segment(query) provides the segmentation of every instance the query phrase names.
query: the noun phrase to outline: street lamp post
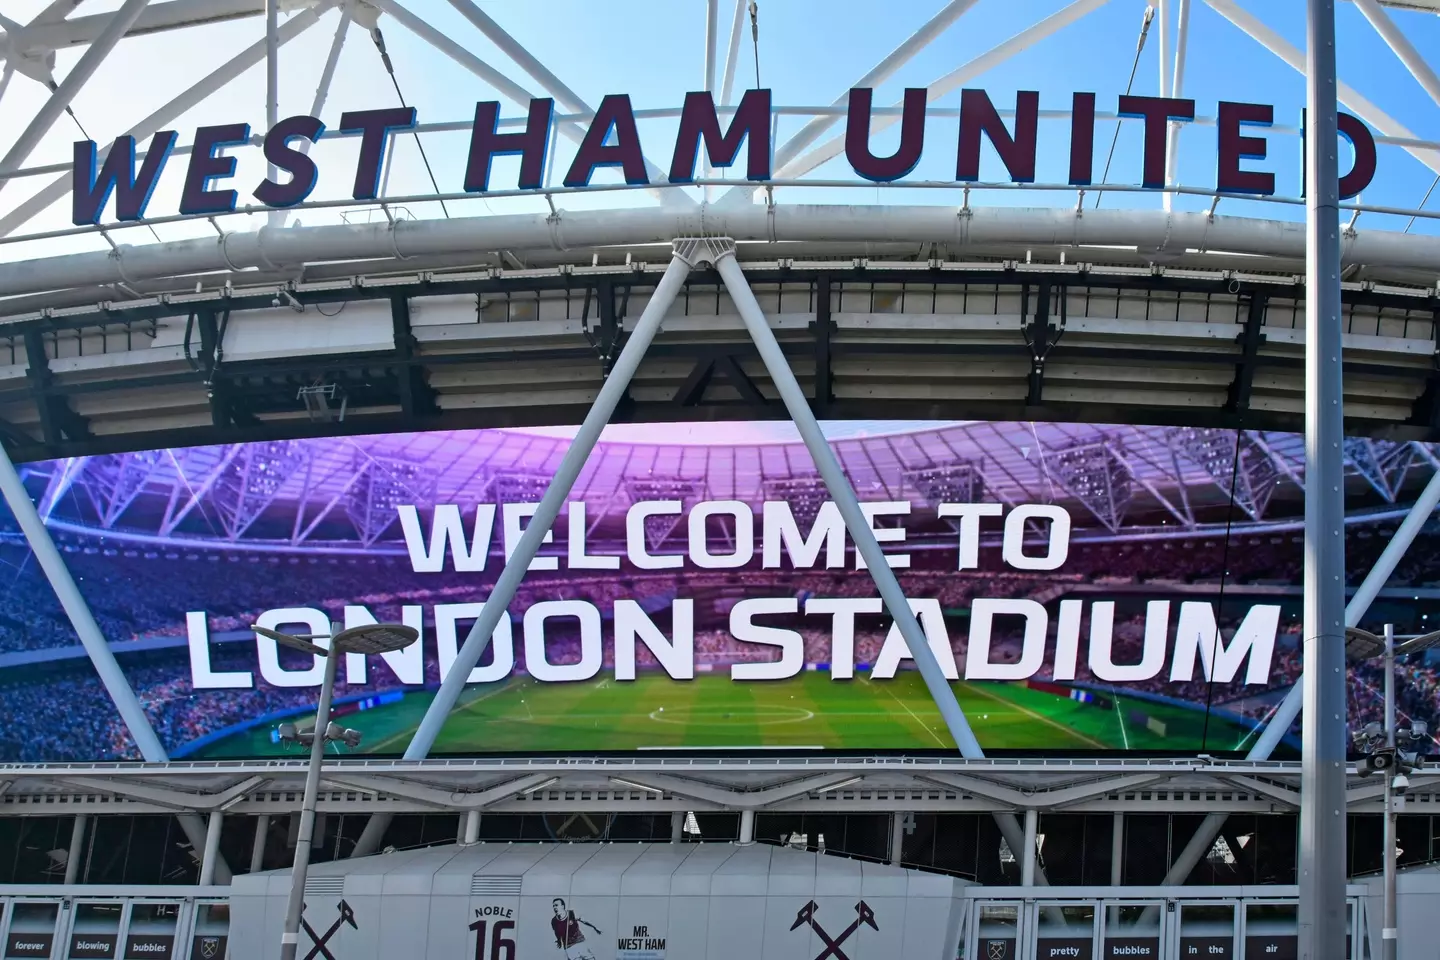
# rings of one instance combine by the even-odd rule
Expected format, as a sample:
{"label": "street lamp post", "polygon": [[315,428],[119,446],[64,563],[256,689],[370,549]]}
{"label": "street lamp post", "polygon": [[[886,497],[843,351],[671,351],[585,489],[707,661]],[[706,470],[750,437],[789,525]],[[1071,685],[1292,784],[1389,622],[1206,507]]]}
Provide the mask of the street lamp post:
{"label": "street lamp post", "polygon": [[[1397,867],[1396,858],[1397,836],[1396,808],[1403,802],[1403,788],[1408,788],[1408,780],[1403,780],[1405,773],[1414,769],[1413,756],[1398,752],[1398,740],[1402,736],[1409,741],[1422,740],[1429,732],[1423,723],[1414,720],[1403,730],[1397,730],[1394,670],[1396,657],[1423,651],[1440,644],[1440,630],[1407,639],[1397,647],[1393,624],[1386,623],[1382,638],[1356,627],[1346,628],[1346,652],[1349,659],[1356,660],[1381,658],[1383,662],[1384,730],[1377,730],[1373,722],[1353,734],[1356,743],[1370,753],[1360,771],[1362,777],[1379,771],[1384,777],[1383,814],[1383,897],[1382,960],[1396,960],[1398,944]],[[1402,787],[1397,805],[1397,785]]]}
{"label": "street lamp post", "polygon": [[[293,635],[255,626],[255,632],[288,647],[325,658],[325,667],[318,703],[293,864],[291,885],[281,943],[281,960],[294,960],[297,954],[299,929],[304,906],[304,891],[309,862],[322,760],[329,733],[331,705],[338,664],[344,654],[372,655],[403,649],[418,640],[418,630],[402,624],[370,624],[351,628],[329,637],[318,635]],[[329,640],[327,647],[314,643],[317,639]]]}

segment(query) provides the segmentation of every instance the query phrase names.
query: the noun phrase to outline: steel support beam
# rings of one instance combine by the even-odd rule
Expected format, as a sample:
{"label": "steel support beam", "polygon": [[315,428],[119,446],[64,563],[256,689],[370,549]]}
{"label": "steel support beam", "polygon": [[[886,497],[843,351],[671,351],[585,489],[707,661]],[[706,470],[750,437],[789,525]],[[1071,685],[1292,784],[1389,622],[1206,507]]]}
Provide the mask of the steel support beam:
{"label": "steel support beam", "polygon": [[[1108,0],[1076,0],[1056,13],[1020,32],[929,85],[926,102],[935,101],[1105,4]],[[833,115],[813,120],[777,152],[776,178],[799,177],[844,152],[844,136],[835,137],[806,154],[797,156],[798,151],[786,150],[793,144],[801,141],[809,127],[815,124],[817,133],[804,143],[810,142],[837,119]],[[904,103],[895,103],[896,113],[873,117],[871,124],[872,135],[900,121],[899,109]],[[754,187],[745,186],[736,188],[720,200],[726,203],[738,203],[752,195]],[[865,86],[866,76],[856,86]]]}
{"label": "steel support beam", "polygon": [[263,868],[265,848],[268,840],[269,824],[270,818],[269,814],[262,814],[256,817],[255,829],[249,866],[249,873],[259,873]]}
{"label": "steel support beam", "polygon": [[[827,441],[767,321],[734,254],[734,243],[728,240],[718,252],[707,250],[757,349],[774,386],[802,438],[821,477],[875,583],[960,753],[969,759],[985,756],[966,718],[883,551],[834,452]],[[1023,847],[1020,825],[1012,813],[998,813],[994,819],[1013,850]]]}
{"label": "steel support beam", "polygon": [[[6,57],[33,50],[50,50],[95,43],[107,28],[114,13],[100,13],[66,19],[63,15],[79,3],[53,4],[19,32],[0,33],[0,56]],[[150,6],[126,32],[125,36],[135,36],[220,22],[258,15],[264,11],[264,0],[174,0]]]}
{"label": "steel support beam", "polygon": [[[972,7],[977,0],[951,0],[927,22],[921,26],[867,73],[850,85],[844,93],[833,102],[833,107],[844,107],[848,102],[848,89],[878,86],[900,69]],[[782,145],[775,149],[773,168],[778,171],[801,155],[802,151],[838,122],[839,114],[828,114],[813,118]],[[738,186],[721,198],[722,203],[730,204],[742,202],[752,196],[755,186]],[[884,128],[900,118],[894,117],[872,125],[872,129]],[[933,100],[942,94],[937,93],[928,98]]]}
{"label": "steel support beam", "polygon": [[[273,129],[278,120],[279,104],[279,52],[278,37],[280,0],[265,0],[266,28],[265,36],[266,50],[266,131]],[[270,210],[266,221],[273,226],[283,223],[285,214],[278,210]],[[267,163],[267,176],[272,182],[278,179],[278,171],[275,163]]]}
{"label": "steel support beam", "polygon": [[[534,95],[507,77],[451,38],[395,0],[374,0],[373,5],[388,13],[413,33],[461,66],[480,77],[522,108],[527,108]],[[578,113],[594,114],[591,107],[470,0],[450,0],[450,4],[567,108]],[[679,190],[651,191],[666,206],[695,206],[694,202]],[[578,144],[587,132],[580,124],[572,122],[556,122],[555,130]],[[645,164],[650,183],[659,184],[668,181],[665,172],[646,157]]]}
{"label": "steel support beam", "polygon": [[[265,57],[266,40],[261,38],[153,113],[124,132],[138,140],[147,138],[233,81]],[[0,236],[6,236],[63,197],[72,188],[72,175],[67,172],[47,185],[0,219]],[[316,5],[293,16],[279,28],[277,43],[282,46],[313,25],[335,0],[320,0]],[[101,151],[101,161],[108,153],[108,148]]]}
{"label": "steel support beam", "polygon": [[[1385,585],[1416,537],[1440,504],[1440,469],[1437,469],[1400,526],[1391,537],[1381,554],[1346,606],[1344,620],[1345,626],[1358,626],[1378,593]],[[1301,712],[1304,690],[1303,683],[1296,683],[1281,702],[1247,755],[1247,759],[1261,761],[1269,759]],[[1187,845],[1176,858],[1164,880],[1165,884],[1182,884],[1212,846],[1229,814],[1209,814]]]}
{"label": "steel support beam", "polygon": [[1345,657],[1343,404],[1341,258],[1334,0],[1309,0],[1307,32],[1307,127],[1305,166],[1307,183],[1306,372],[1306,469],[1303,645],[1304,651],[1298,924],[1300,960],[1331,956],[1346,936],[1346,752],[1347,666]]}
{"label": "steel support beam", "polygon": [[746,8],[746,0],[734,0],[734,8],[731,29],[720,94],[719,105],[730,105],[737,67],[740,44]]}
{"label": "steel support beam", "polygon": [[[676,251],[601,388],[594,403],[567,450],[531,520],[462,645],[453,664],[405,752],[405,759],[425,759],[464,686],[471,670],[490,643],[492,633],[503,616],[529,566],[563,506],[600,435],[625,393],[662,321],[690,273],[690,264]],[[363,856],[377,847],[389,820],[384,815],[372,815],[352,855]]]}
{"label": "steel support beam", "polygon": [[[168,761],[168,756],[71,575],[7,453],[0,446],[0,493],[12,512],[40,566],[49,581],[128,731],[146,762],[161,763]],[[193,814],[182,814],[177,818],[195,850],[203,850],[205,827],[200,818]],[[229,882],[230,870],[217,859],[215,876],[223,883]]]}
{"label": "steel support beam", "polygon": [[1034,885],[1037,865],[1036,848],[1038,829],[1038,811],[1032,808],[1025,810],[1024,820],[1023,850],[1013,851],[1021,864],[1021,886],[1030,887]]}
{"label": "steel support beam", "polygon": [[219,858],[219,846],[225,813],[217,809],[210,813],[207,820],[207,826],[198,882],[200,886],[212,886],[215,881],[216,865]]}
{"label": "steel support beam", "polygon": [[[0,174],[8,174],[19,168],[107,57],[119,41],[129,30],[146,8],[149,0],[126,0],[123,6],[112,15],[108,24],[22,131],[0,162]],[[0,179],[0,190],[8,183],[8,179]]]}
{"label": "steel support beam", "polygon": [[[1191,0],[1178,0],[1176,15],[1176,35],[1173,51],[1174,65],[1169,88],[1169,96],[1178,98],[1182,96],[1184,73],[1186,63]],[[1178,139],[1183,125],[1179,122],[1170,122],[1167,131],[1167,143],[1166,186],[1175,186],[1178,162]],[[1167,191],[1164,196],[1164,210],[1172,209],[1174,194]]]}
{"label": "steel support beam", "polygon": [[68,885],[76,883],[79,879],[79,872],[81,861],[84,855],[84,842],[89,816],[85,814],[79,814],[74,817],[72,824],[72,831],[65,868],[64,883]]}
{"label": "steel support beam", "polygon": [[1383,10],[1377,0],[1352,0],[1357,7],[1416,80],[1436,104],[1440,106],[1440,79],[1425,59],[1416,49],[1405,34]]}
{"label": "steel support beam", "polygon": [[[1307,55],[1232,0],[1204,0],[1216,11],[1300,73],[1308,74]],[[1337,99],[1357,116],[1386,136],[1415,140],[1421,138],[1346,84],[1336,82]],[[1435,173],[1440,174],[1440,150],[1405,145],[1405,150]]]}

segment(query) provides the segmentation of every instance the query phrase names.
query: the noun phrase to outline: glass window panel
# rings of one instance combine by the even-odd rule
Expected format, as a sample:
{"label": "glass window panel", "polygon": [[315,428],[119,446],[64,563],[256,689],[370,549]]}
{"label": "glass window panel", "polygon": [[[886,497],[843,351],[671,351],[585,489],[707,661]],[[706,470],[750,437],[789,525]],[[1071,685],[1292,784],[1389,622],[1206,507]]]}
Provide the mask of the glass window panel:
{"label": "glass window panel", "polygon": [[122,902],[76,903],[66,956],[72,960],[111,960],[115,957],[123,907]]}
{"label": "glass window panel", "polygon": [[11,908],[11,922],[4,946],[4,957],[8,960],[17,960],[21,958],[50,958],[53,949],[55,928],[58,912],[58,903],[15,902]]}

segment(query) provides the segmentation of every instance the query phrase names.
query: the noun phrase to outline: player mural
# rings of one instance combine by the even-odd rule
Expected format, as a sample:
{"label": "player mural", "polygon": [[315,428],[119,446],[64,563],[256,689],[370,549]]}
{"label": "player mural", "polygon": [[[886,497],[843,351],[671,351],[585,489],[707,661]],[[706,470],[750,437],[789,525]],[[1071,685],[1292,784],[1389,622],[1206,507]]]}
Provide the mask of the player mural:
{"label": "player mural", "polygon": [[604,933],[594,925],[576,915],[575,911],[569,908],[564,898],[556,898],[551,902],[554,914],[550,921],[556,945],[567,960],[598,960],[591,946],[587,941],[583,928],[587,928],[598,938]]}
{"label": "player mural", "polygon": [[[1242,752],[1298,674],[1303,459],[1299,437],[1278,433],[1165,427],[972,422],[828,424],[834,446],[943,670],[986,750]],[[482,430],[254,443],[100,456],[26,465],[26,482],[121,665],[173,757],[267,756],[287,749],[275,730],[312,712],[323,664],[255,634],[250,625],[311,633],[389,619],[418,628],[422,642],[397,653],[342,663],[336,708],[364,733],[361,752],[400,754],[452,663],[568,444],[563,431]],[[954,745],[803,446],[774,424],[612,428],[601,441],[437,740],[436,753],[730,749],[949,751]],[[0,760],[50,760],[127,756],[134,751],[54,595],[11,521],[0,527],[0,561],[9,566],[7,601],[0,619]],[[1427,449],[1391,441],[1348,442],[1347,561],[1353,588],[1432,471]],[[1440,597],[1440,560],[1433,537],[1422,536],[1366,621],[1429,630],[1427,601]],[[1440,675],[1422,661],[1405,665],[1400,710],[1431,721]],[[1362,664],[1353,673],[1351,721],[1379,714],[1379,673]],[[86,706],[73,730],[45,724],[43,705],[60,698]]]}

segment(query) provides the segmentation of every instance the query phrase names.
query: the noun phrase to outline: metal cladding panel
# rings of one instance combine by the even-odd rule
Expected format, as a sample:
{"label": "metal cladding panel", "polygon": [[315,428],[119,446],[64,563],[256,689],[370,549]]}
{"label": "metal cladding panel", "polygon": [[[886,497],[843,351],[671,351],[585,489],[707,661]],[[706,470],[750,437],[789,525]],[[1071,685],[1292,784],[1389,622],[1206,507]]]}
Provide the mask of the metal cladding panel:
{"label": "metal cladding panel", "polygon": [[[449,960],[471,956],[540,960],[563,953],[603,960],[810,960],[821,955],[860,960],[954,956],[961,913],[954,879],[782,848],[712,844],[482,845],[466,848],[450,846],[316,866],[317,880],[345,874],[345,892],[308,896],[302,952],[323,943],[327,954],[351,960]],[[276,957],[289,879],[288,870],[237,879],[232,888],[232,955],[265,960]]]}
{"label": "metal cladding panel", "polygon": [[671,883],[671,897],[689,896],[708,897],[711,892],[711,879],[716,869],[740,852],[742,848],[726,844],[694,844],[694,851],[675,870]]}
{"label": "metal cladding panel", "polygon": [[640,845],[631,843],[617,843],[602,845],[594,855],[575,871],[571,881],[571,892],[576,895],[617,895],[622,893],[622,880],[645,850]]}
{"label": "metal cladding panel", "polygon": [[568,844],[552,846],[545,856],[529,867],[523,874],[521,893],[525,896],[567,896],[570,892],[573,875],[589,860],[596,855],[600,847],[594,844]]}
{"label": "metal cladding panel", "polygon": [[862,861],[841,857],[827,857],[821,856],[814,859],[814,889],[817,896],[827,896],[858,897],[862,894],[863,880],[863,871],[866,865]]}
{"label": "metal cladding panel", "polygon": [[475,873],[502,854],[506,846],[494,844],[475,844],[462,850],[435,872],[431,890],[433,896],[452,896],[469,898]]}
{"label": "metal cladding panel", "polygon": [[767,895],[773,848],[765,845],[751,845],[738,848],[736,854],[717,866],[713,872],[710,892],[712,896],[726,896]]}
{"label": "metal cladding panel", "polygon": [[647,847],[625,871],[620,880],[621,897],[672,896],[676,872],[698,847],[690,844],[661,844]]}
{"label": "metal cladding panel", "polygon": [[551,845],[529,843],[508,845],[502,848],[503,853],[489,861],[475,871],[475,876],[496,877],[522,876],[557,847]]}
{"label": "metal cladding panel", "polygon": [[742,957],[769,960],[765,952],[768,930],[765,921],[767,900],[764,896],[722,895],[717,893],[708,898],[708,921],[703,953],[685,942],[675,956],[695,956],[709,958]]}
{"label": "metal cladding panel", "polygon": [[[867,897],[906,897],[909,893],[911,872],[891,865],[861,862],[861,895]],[[943,882],[947,878],[936,878]],[[953,888],[953,884],[946,885]]]}

